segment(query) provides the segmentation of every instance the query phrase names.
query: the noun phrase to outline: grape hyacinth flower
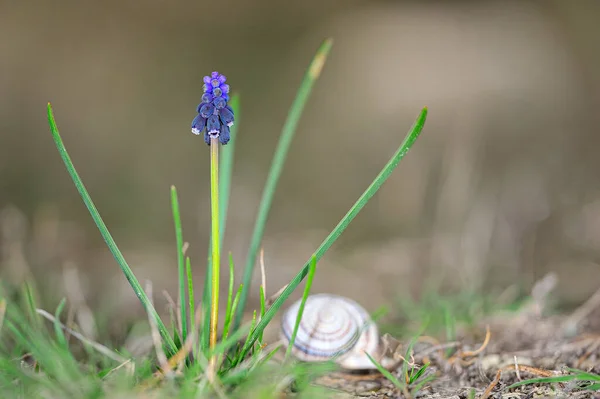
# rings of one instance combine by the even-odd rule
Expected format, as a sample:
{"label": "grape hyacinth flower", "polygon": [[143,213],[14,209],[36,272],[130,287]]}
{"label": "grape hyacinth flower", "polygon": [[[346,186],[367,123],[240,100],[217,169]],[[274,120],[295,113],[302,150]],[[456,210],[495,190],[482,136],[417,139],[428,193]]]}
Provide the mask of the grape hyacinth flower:
{"label": "grape hyacinth flower", "polygon": [[209,146],[211,143],[211,139],[218,139],[223,146],[230,141],[230,129],[234,122],[234,115],[233,110],[228,104],[230,87],[226,83],[226,77],[215,71],[209,76],[204,77],[203,95],[200,103],[197,108],[198,115],[193,120],[191,126],[191,130],[193,134],[200,135],[204,130],[204,137],[205,141]]}
{"label": "grape hyacinth flower", "polygon": [[[234,111],[228,104],[230,87],[226,83],[226,77],[216,71],[203,78],[204,85],[202,99],[197,108],[197,116],[192,120],[191,128],[192,134],[199,135],[204,131],[204,140],[210,147],[211,225],[211,240],[210,275],[211,285],[209,347],[213,350],[216,346],[219,311],[220,249],[219,236],[220,232],[219,223],[219,144],[226,145],[230,140],[230,129],[234,124]],[[216,355],[212,355],[209,362],[209,380],[216,371]]]}

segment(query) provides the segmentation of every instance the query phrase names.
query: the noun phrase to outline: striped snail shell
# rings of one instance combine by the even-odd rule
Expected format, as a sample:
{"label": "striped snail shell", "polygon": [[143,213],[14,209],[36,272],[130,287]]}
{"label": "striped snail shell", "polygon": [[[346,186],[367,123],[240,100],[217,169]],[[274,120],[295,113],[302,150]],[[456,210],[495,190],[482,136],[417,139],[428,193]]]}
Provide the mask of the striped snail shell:
{"label": "striped snail shell", "polygon": [[[344,369],[353,370],[360,370],[377,369],[365,353],[366,352],[387,368],[396,362],[388,358],[382,358],[382,351],[378,327],[371,319],[367,311],[356,302],[345,297],[328,294],[316,294],[308,297],[305,306],[292,351],[293,355],[299,360],[316,362],[329,360],[335,357],[334,361]],[[297,300],[283,315],[281,329],[281,338],[287,347],[291,338],[295,325],[301,301]]]}

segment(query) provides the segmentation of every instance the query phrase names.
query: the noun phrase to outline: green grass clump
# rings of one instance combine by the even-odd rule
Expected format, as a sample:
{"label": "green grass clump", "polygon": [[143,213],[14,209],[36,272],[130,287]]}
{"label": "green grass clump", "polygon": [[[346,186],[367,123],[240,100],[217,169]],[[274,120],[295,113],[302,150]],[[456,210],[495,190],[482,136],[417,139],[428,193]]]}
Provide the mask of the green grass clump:
{"label": "green grass clump", "polygon": [[[220,341],[214,340],[218,317],[211,305],[216,303],[220,266],[220,249],[225,228],[233,166],[233,152],[238,133],[240,101],[239,95],[233,95],[230,104],[238,118],[232,130],[230,145],[222,147],[220,157],[212,144],[211,169],[212,223],[210,252],[205,279],[199,304],[195,302],[195,291],[192,281],[192,261],[186,254],[177,190],[171,186],[171,200],[176,242],[177,271],[179,283],[178,302],[168,323],[162,320],[152,302],[151,284],[143,289],[122,254],[101,217],[75,168],[60,136],[51,105],[47,109],[50,129],[58,150],[72,179],[109,249],[148,315],[153,338],[155,356],[136,359],[124,351],[115,351],[85,338],[71,326],[65,326],[61,320],[66,303],[62,300],[53,315],[37,307],[31,290],[27,290],[25,311],[0,297],[0,338],[2,344],[0,358],[0,389],[17,397],[114,397],[122,392],[163,397],[168,395],[180,397],[240,397],[275,398],[293,382],[295,389],[313,398],[320,393],[309,383],[315,375],[330,370],[333,364],[304,365],[292,362],[276,363],[273,358],[279,347],[266,344],[263,340],[264,330],[289,297],[305,278],[309,276],[302,299],[306,301],[318,262],[390,175],[412,146],[423,128],[428,110],[423,109],[400,147],[379,174],[271,305],[267,308],[264,286],[260,287],[261,306],[249,324],[242,324],[257,252],[260,245],[277,183],[304,107],[319,76],[332,46],[332,40],[326,40],[318,50],[307,70],[285,122],[263,193],[241,283],[237,286],[234,277],[235,267],[230,253],[227,304]],[[417,384],[426,367],[418,370],[407,372],[410,384]],[[32,360],[31,367],[17,359],[26,352]],[[74,356],[76,346],[81,349],[82,356]]]}

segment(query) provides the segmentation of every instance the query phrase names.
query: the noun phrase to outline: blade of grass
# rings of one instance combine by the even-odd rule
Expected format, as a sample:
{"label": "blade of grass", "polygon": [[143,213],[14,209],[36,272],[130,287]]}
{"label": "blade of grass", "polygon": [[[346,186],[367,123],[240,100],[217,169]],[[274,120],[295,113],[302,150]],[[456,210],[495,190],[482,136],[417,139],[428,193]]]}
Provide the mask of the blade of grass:
{"label": "blade of grass", "polygon": [[[192,315],[195,315],[195,301],[193,281],[193,276],[191,266],[191,261],[188,255],[185,260],[186,272],[187,276],[188,288],[188,301],[189,307],[190,323],[191,321]],[[198,348],[195,344],[192,353],[195,358],[198,353]]]}
{"label": "blade of grass", "polygon": [[0,298],[0,334],[1,334],[5,316],[6,314],[6,301],[4,298]]}
{"label": "blade of grass", "polygon": [[66,349],[68,346],[67,340],[62,329],[60,321],[60,316],[63,310],[66,303],[66,299],[64,297],[60,302],[55,312],[55,317],[53,325],[55,331],[56,339],[59,345],[60,346]]}
{"label": "blade of grass", "polygon": [[[446,333],[446,338],[447,342],[451,342],[455,340],[456,336],[456,321],[455,317],[451,313],[449,307],[443,301],[442,307],[444,318],[444,322]],[[453,350],[452,348],[448,348],[445,353],[448,358],[452,354]]]}
{"label": "blade of grass", "polygon": [[64,325],[59,321],[57,322],[56,318],[52,315],[46,311],[42,309],[37,309],[36,312],[43,317],[50,321],[54,323],[58,323],[59,326],[66,331],[73,337],[77,339],[87,346],[95,350],[106,357],[113,360],[118,363],[122,363],[128,360],[105,346],[97,343],[87,338],[78,332],[73,330],[68,327]]}
{"label": "blade of grass", "polygon": [[37,305],[35,287],[29,282],[25,282],[22,287],[23,294],[25,302],[24,304],[28,314],[30,318],[31,325],[36,328],[39,328],[41,325],[41,321],[38,316],[36,312]]}
{"label": "blade of grass", "polygon": [[178,197],[176,188],[173,184],[171,187],[171,204],[175,230],[177,251],[179,293],[181,328],[181,340],[185,342],[188,332],[188,321],[186,301],[186,285],[189,286],[190,282],[186,280],[186,272],[184,263],[183,240],[183,236]]}
{"label": "blade of grass", "polygon": [[64,145],[55,121],[51,104],[48,103],[47,110],[49,125],[55,143],[61,157],[77,189],[108,247],[124,274],[131,287],[145,309],[155,319],[161,336],[168,349],[170,355],[174,354],[177,350],[174,342],[162,320],[150,302],[147,296],[122,254],[108,230],[85,187],[74,166]]}
{"label": "blade of grass", "polygon": [[[260,317],[261,319],[264,315],[266,309],[265,308],[265,295],[264,286],[261,285],[259,294],[260,298]],[[259,336],[258,340],[262,345],[263,339],[263,333],[261,332]]]}
{"label": "blade of grass", "polygon": [[233,306],[232,302],[233,298],[234,282],[234,264],[231,251],[229,254],[229,282],[227,300],[226,310],[224,323],[224,327],[222,335],[222,339],[226,339],[227,337],[229,325],[232,317],[233,310]]}
{"label": "blade of grass", "polygon": [[242,282],[244,286],[240,300],[240,304],[233,325],[234,331],[240,324],[243,316],[250,287],[258,250],[262,239],[267,219],[278,181],[301,115],[314,85],[320,74],[332,46],[332,39],[327,39],[318,49],[303,79],[287,117],[273,158],[260,203],[257,217],[255,223],[244,271]]}
{"label": "blade of grass", "polygon": [[304,309],[312,284],[316,268],[316,258],[317,257],[313,256],[310,263],[309,268],[307,279],[304,292],[301,301],[295,323],[294,328],[286,352],[285,357],[285,361],[289,358],[294,344],[301,321]]}
{"label": "blade of grass", "polygon": [[418,380],[421,376],[425,372],[429,365],[429,363],[422,365],[415,373],[413,368],[413,370],[411,370],[409,381],[409,384],[412,384]]}
{"label": "blade of grass", "polygon": [[413,386],[411,388],[411,393],[414,395],[419,391],[427,384],[435,380],[436,379],[435,375],[431,375],[426,377]]}
{"label": "blade of grass", "polygon": [[530,379],[526,380],[520,381],[504,388],[504,390],[508,390],[524,385],[542,383],[551,383],[566,382],[571,381],[577,379],[577,375],[563,375],[561,376],[543,377]]}
{"label": "blade of grass", "polygon": [[185,260],[185,266],[187,278],[188,288],[188,299],[189,311],[190,317],[195,314],[195,302],[193,282],[193,276],[191,266],[191,261],[189,255]]}
{"label": "blade of grass", "polygon": [[205,273],[205,277],[204,281],[202,299],[201,303],[203,315],[202,332],[200,340],[200,347],[203,351],[207,350],[209,346],[210,326],[210,301],[212,288],[210,283],[212,276],[211,266],[212,262],[209,256]]}
{"label": "blade of grass", "polygon": [[238,127],[240,122],[240,97],[238,93],[234,93],[229,102],[236,119],[235,123],[230,130],[230,139],[229,143],[221,148],[220,173],[219,179],[220,181],[220,192],[219,196],[220,202],[220,242],[222,242],[226,227],[227,215],[229,201],[231,188],[231,183],[233,171],[234,155]]}
{"label": "blade of grass", "polygon": [[386,369],[369,354],[370,353],[365,352],[365,353],[370,360],[376,367],[381,374],[383,375],[394,384],[397,388],[401,390],[405,390],[406,389],[405,385],[389,371]]}
{"label": "blade of grass", "polygon": [[[423,108],[419,116],[413,125],[402,144],[394,155],[375,179],[346,214],[330,234],[326,238],[312,256],[315,257],[317,263],[331,246],[339,237],[360,211],[379,189],[406,154],[412,146],[422,131],[427,115],[427,108]],[[250,347],[279,310],[285,301],[293,292],[300,283],[306,276],[310,267],[310,261],[308,261],[301,270],[290,282],[266,312],[264,316],[252,333],[248,346],[242,350],[244,356]]]}
{"label": "blade of grass", "polygon": [[410,381],[408,373],[408,370],[409,364],[407,359],[410,359],[411,353],[412,350],[417,341],[417,338],[420,334],[414,337],[413,337],[409,343],[404,356],[404,360],[402,364],[402,375],[405,379],[408,384]]}
{"label": "blade of grass", "polygon": [[567,368],[570,372],[575,373],[580,377],[580,378],[585,379],[592,381],[600,381],[600,375],[586,372],[578,369],[571,368]]}
{"label": "blade of grass", "polygon": [[[221,160],[220,175],[221,183],[219,187],[220,192],[219,197],[220,202],[219,207],[223,210],[220,214],[220,233],[219,242],[223,241],[224,234],[226,226],[227,214],[230,192],[233,164],[235,143],[237,142],[237,129],[239,124],[240,98],[239,94],[235,93],[231,98],[230,105],[236,118],[236,123],[230,128],[230,140],[228,144],[221,149]],[[212,281],[212,253],[210,249],[212,245],[212,238],[209,241],[208,259],[202,295],[202,302],[204,318],[202,325],[203,333],[201,334],[200,347],[205,349],[209,347],[210,325],[210,317],[209,306],[212,293],[212,285],[206,283]]]}
{"label": "blade of grass", "polygon": [[234,359],[233,364],[234,366],[238,364],[243,361],[247,352],[250,348],[256,339],[251,342],[251,336],[255,329],[256,321],[256,310],[254,310],[253,315],[250,326],[249,333],[247,336],[244,344],[241,351],[237,353]]}
{"label": "blade of grass", "polygon": [[233,304],[231,308],[231,312],[229,312],[229,318],[225,320],[225,323],[223,331],[223,339],[227,338],[231,324],[232,318],[236,311],[243,286],[241,283],[237,291],[233,301]]}
{"label": "blade of grass", "polygon": [[234,271],[234,264],[232,254],[230,251],[229,256],[229,281],[227,301],[226,309],[225,322],[226,325],[231,319],[232,315],[232,305],[234,285],[235,280]]}

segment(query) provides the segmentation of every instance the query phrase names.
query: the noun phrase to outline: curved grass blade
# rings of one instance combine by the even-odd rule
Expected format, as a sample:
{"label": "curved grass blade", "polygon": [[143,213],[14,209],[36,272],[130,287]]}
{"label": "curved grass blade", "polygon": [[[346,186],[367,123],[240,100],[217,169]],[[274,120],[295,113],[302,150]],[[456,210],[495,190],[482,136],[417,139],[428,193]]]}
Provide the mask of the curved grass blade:
{"label": "curved grass blade", "polygon": [[68,343],[62,328],[60,321],[60,316],[63,310],[66,303],[66,299],[62,298],[55,312],[55,318],[53,323],[54,331],[55,329],[56,340],[59,346],[64,347],[62,348],[68,349]]}
{"label": "curved grass blade", "polygon": [[520,386],[532,384],[547,383],[552,383],[567,382],[579,379],[577,375],[563,375],[561,376],[543,377],[530,379],[526,380],[520,381],[504,388],[504,390],[509,390]]}
{"label": "curved grass blade", "polygon": [[369,353],[365,352],[365,353],[371,362],[375,365],[379,372],[383,375],[397,387],[397,388],[401,390],[405,390],[406,388],[405,384],[404,384],[396,377],[389,371],[383,367],[380,363],[375,360]]}
{"label": "curved grass blade", "polygon": [[178,197],[176,188],[173,184],[171,187],[171,201],[174,224],[175,230],[177,250],[179,293],[179,302],[181,325],[181,341],[184,342],[186,340],[188,332],[188,321],[186,299],[186,287],[190,282],[186,280],[187,276],[184,262],[183,243],[183,236],[179,205]]}
{"label": "curved grass blade", "polygon": [[278,181],[301,115],[314,85],[320,74],[332,46],[333,42],[331,38],[323,42],[317,51],[303,79],[287,117],[272,161],[269,173],[263,192],[250,244],[242,282],[244,286],[241,296],[240,302],[233,326],[234,331],[240,325],[249,292],[257,254],[263,236],[264,230]]}
{"label": "curved grass blade", "polygon": [[296,338],[297,334],[301,321],[307,299],[309,295],[310,290],[314,276],[316,268],[316,258],[313,256],[310,263],[307,280],[296,319],[293,331],[286,351],[285,358],[287,360],[291,354]]}
{"label": "curved grass blade", "polygon": [[101,217],[77,172],[64,145],[58,130],[54,117],[51,104],[48,102],[47,111],[49,124],[52,135],[60,155],[77,189],[108,247],[145,310],[155,319],[161,336],[165,344],[170,355],[174,354],[177,350],[175,344],[166,327],[158,314],[132,271],[117,246]]}
{"label": "curved grass blade", "polygon": [[[422,131],[427,115],[427,108],[423,108],[419,116],[413,125],[402,144],[398,150],[371,184],[360,197],[311,257],[315,257],[317,263],[331,246],[339,237],[351,222],[378,190],[410,149]],[[242,350],[241,357],[245,355],[261,333],[275,315],[279,309],[308,273],[311,261],[309,260],[304,266],[298,274],[294,277],[267,311],[256,327],[252,332],[250,338]]]}
{"label": "curved grass blade", "polygon": [[[523,385],[543,383],[553,383],[575,381],[587,382],[600,381],[600,375],[589,373],[577,369],[569,368],[567,369],[574,374],[545,377],[534,378],[517,382],[511,385],[504,388],[504,391],[516,388]],[[590,390],[598,390],[597,384],[592,384],[581,389]]]}

